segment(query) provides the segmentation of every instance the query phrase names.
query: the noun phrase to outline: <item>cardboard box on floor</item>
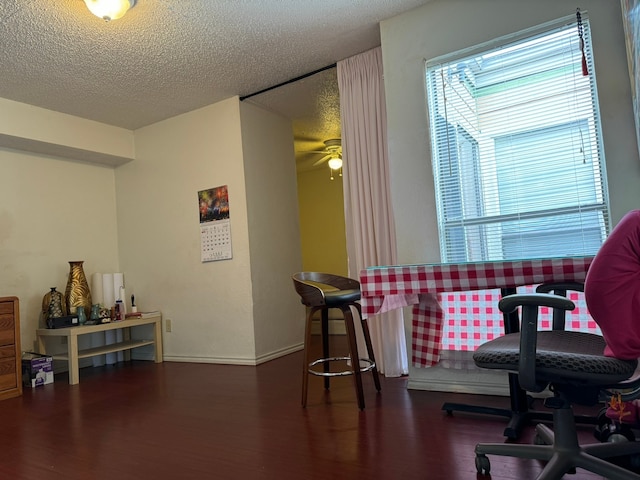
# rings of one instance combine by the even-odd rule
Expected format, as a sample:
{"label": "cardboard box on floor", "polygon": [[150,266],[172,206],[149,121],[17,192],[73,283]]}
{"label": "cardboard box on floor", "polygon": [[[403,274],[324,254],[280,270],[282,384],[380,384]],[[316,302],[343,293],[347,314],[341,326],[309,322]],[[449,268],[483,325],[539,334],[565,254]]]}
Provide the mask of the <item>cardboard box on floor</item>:
{"label": "cardboard box on floor", "polygon": [[54,382],[53,363],[53,357],[30,352],[25,352],[22,356],[22,373],[23,385],[27,387],[34,387],[49,384]]}

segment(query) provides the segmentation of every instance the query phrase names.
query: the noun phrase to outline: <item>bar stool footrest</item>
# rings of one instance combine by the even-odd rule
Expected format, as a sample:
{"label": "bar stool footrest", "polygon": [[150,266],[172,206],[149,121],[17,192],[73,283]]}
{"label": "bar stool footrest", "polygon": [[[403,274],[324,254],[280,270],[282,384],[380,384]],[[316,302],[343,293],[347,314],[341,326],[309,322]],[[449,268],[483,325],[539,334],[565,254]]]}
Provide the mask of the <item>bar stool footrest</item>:
{"label": "bar stool footrest", "polygon": [[[308,372],[316,376],[331,377],[352,375],[355,373],[351,370],[347,370],[338,372],[326,372],[315,370],[312,368],[318,365],[336,361],[351,361],[351,357],[347,356],[342,357],[334,357],[322,358],[309,363]],[[367,372],[371,370],[376,366],[374,362],[367,358],[360,358],[361,367],[359,372]],[[364,361],[365,365],[361,366]]]}

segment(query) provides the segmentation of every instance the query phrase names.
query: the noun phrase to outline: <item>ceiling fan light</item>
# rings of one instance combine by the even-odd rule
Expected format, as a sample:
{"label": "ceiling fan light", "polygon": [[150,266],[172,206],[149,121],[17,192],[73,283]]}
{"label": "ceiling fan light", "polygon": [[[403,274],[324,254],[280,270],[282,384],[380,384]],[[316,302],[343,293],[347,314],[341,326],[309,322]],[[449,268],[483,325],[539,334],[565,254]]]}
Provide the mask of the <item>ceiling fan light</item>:
{"label": "ceiling fan light", "polygon": [[122,17],[129,9],[135,5],[135,0],[84,0],[87,7],[94,15],[106,21],[116,20]]}
{"label": "ceiling fan light", "polygon": [[329,167],[333,170],[337,170],[341,168],[343,163],[341,158],[331,158],[328,162]]}

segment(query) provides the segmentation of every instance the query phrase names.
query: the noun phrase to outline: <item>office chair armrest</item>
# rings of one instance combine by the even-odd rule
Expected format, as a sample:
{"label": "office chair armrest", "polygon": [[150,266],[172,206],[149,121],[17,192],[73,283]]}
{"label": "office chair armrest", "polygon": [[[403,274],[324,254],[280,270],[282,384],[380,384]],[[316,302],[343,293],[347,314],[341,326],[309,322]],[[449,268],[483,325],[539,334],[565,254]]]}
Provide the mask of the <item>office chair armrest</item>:
{"label": "office chair armrest", "polygon": [[520,346],[518,380],[523,389],[534,392],[542,391],[546,386],[538,383],[535,376],[538,323],[538,312],[540,307],[547,307],[566,311],[575,309],[575,304],[564,296],[542,293],[533,293],[531,294],[515,294],[502,298],[499,303],[499,309],[505,313],[510,313],[522,306],[522,318],[520,328]]}

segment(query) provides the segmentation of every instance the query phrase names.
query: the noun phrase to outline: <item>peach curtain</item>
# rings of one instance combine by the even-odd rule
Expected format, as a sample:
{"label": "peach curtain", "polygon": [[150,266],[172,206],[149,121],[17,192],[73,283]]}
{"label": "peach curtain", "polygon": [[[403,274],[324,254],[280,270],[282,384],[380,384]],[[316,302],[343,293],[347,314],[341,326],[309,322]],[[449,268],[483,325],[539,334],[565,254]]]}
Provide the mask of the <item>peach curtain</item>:
{"label": "peach curtain", "polygon": [[[338,62],[337,70],[341,109],[343,165],[343,181],[349,275],[358,279],[360,270],[373,265],[392,265],[397,262],[394,219],[390,197],[385,98],[383,80],[382,53],[380,47]],[[368,319],[376,361],[380,372],[390,377],[402,376],[408,373],[407,351],[402,311],[398,309],[381,315],[377,315]]]}

